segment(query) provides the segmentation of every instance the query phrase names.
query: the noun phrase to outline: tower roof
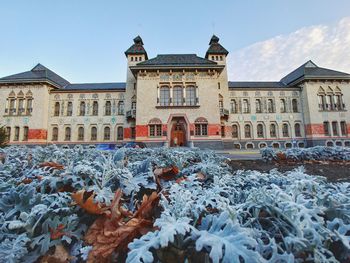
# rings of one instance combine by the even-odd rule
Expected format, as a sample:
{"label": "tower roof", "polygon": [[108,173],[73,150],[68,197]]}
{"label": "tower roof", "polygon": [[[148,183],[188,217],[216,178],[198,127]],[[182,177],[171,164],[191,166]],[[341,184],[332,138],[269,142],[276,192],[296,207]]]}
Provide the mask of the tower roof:
{"label": "tower roof", "polygon": [[147,53],[143,46],[144,45],[141,37],[139,36],[138,36],[133,39],[134,43],[130,48],[125,51],[125,55],[136,55],[141,54],[145,55],[146,59],[148,59]]}
{"label": "tower roof", "polygon": [[209,43],[209,47],[206,53],[205,57],[208,58],[209,54],[213,54],[226,55],[229,53],[219,42],[219,38],[215,35],[213,35]]}

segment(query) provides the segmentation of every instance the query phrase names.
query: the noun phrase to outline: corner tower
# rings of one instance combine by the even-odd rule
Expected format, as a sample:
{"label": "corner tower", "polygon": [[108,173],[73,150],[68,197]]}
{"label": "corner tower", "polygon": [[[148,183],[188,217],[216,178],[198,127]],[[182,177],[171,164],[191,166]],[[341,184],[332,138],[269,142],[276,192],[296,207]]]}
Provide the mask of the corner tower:
{"label": "corner tower", "polygon": [[205,55],[205,58],[214,62],[215,62],[219,65],[225,66],[217,79],[217,95],[218,93],[217,102],[217,106],[220,113],[221,136],[223,140],[228,139],[230,136],[231,132],[229,108],[229,97],[228,78],[226,60],[227,56],[229,53],[219,42],[220,39],[215,35],[213,35],[210,40],[208,49]]}
{"label": "corner tower", "polygon": [[130,67],[135,65],[146,60],[148,60],[148,56],[146,51],[143,46],[143,42],[142,37],[138,36],[133,39],[134,44],[125,51],[125,53],[127,60],[127,68],[126,89],[124,101],[125,108],[124,135],[125,140],[135,140],[136,125],[135,120],[136,122],[137,106],[136,102],[137,100],[137,80],[131,71]]}
{"label": "corner tower", "polygon": [[209,47],[206,53],[205,58],[210,60],[214,61],[219,64],[226,64],[226,58],[229,53],[219,42],[220,39],[215,35],[213,35],[209,43]]}

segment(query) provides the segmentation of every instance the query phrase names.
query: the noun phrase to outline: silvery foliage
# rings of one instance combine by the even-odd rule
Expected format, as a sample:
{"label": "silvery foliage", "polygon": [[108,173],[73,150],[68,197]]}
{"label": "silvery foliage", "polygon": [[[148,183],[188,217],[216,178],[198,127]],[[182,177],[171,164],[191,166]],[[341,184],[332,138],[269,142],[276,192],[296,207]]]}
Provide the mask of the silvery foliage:
{"label": "silvery foliage", "polygon": [[277,154],[282,152],[286,156],[287,160],[296,161],[350,161],[350,147],[342,147],[336,146],[338,147],[314,146],[316,147],[304,148],[293,148],[282,150],[269,147],[261,149],[262,158],[267,161],[278,160],[279,158]]}
{"label": "silvery foliage", "polygon": [[[162,211],[170,225],[160,220],[156,222],[160,230],[135,240],[129,246],[130,250],[128,258],[129,262],[152,262],[154,255],[150,252],[168,245],[161,242],[168,229],[176,229],[168,232],[169,238],[173,238],[175,231],[179,226],[186,246],[192,242],[197,251],[206,251],[214,262],[238,262],[237,258],[246,262],[302,262],[306,260],[313,262],[345,262],[350,255],[349,245],[350,231],[350,183],[330,184],[322,177],[309,176],[301,168],[282,174],[273,169],[269,174],[256,171],[239,171],[233,175],[228,167],[218,162],[216,172],[211,173],[212,181],[199,181],[195,174],[187,174],[187,180],[177,184],[173,184],[165,191],[170,195],[161,199]],[[337,246],[341,253],[335,255],[333,245]],[[217,215],[211,215],[208,211],[215,209]],[[188,224],[186,228],[181,227],[184,221]],[[208,166],[204,162],[203,167]],[[198,220],[202,222],[199,226]]]}
{"label": "silvery foliage", "polygon": [[[179,183],[162,181],[161,202],[162,211],[160,217],[155,221],[156,231],[148,233],[130,243],[127,262],[153,262],[155,258],[155,250],[174,245],[181,249],[190,248],[194,251],[207,253],[213,262],[230,262],[239,260],[245,262],[332,262],[345,261],[350,255],[349,233],[350,229],[350,183],[328,183],[324,178],[306,175],[302,168],[282,174],[273,169],[270,173],[262,173],[255,171],[240,171],[233,173],[225,158],[210,151],[159,148],[155,149],[122,149],[115,151],[101,151],[77,146],[72,149],[61,149],[55,146],[30,148],[24,147],[8,147],[3,150],[6,155],[6,162],[0,165],[0,262],[34,262],[52,246],[62,244],[68,248],[75,262],[85,261],[91,248],[85,245],[82,240],[87,228],[93,221],[94,217],[85,213],[81,208],[71,205],[72,200],[69,192],[59,190],[69,186],[76,190],[94,191],[96,201],[109,205],[116,189],[121,188],[127,197],[128,207],[133,211],[135,200],[142,189],[157,189],[153,172],[154,167],[168,167],[174,165],[180,168],[179,177],[187,177]],[[37,164],[48,161],[56,162],[63,165],[66,169],[40,168]],[[58,228],[65,225],[63,237],[53,240],[50,236],[50,230]],[[23,179],[33,179],[29,184],[23,184]],[[328,151],[340,151],[336,148]]]}

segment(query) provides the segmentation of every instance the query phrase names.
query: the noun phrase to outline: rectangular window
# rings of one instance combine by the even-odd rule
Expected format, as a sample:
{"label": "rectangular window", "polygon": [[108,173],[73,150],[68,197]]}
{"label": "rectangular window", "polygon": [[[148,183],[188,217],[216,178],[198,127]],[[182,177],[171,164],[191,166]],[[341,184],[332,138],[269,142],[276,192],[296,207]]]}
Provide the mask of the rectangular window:
{"label": "rectangular window", "polygon": [[14,141],[18,141],[19,139],[20,128],[19,127],[15,127]]}
{"label": "rectangular window", "polygon": [[345,121],[341,121],[343,122],[340,122],[341,128],[341,132],[343,136],[347,136],[347,126]]}
{"label": "rectangular window", "polygon": [[196,105],[196,90],[194,86],[191,86],[186,88],[186,105],[188,106],[192,106]]}
{"label": "rectangular window", "polygon": [[198,136],[207,136],[208,134],[208,129],[207,124],[195,124],[195,135]]}
{"label": "rectangular window", "polygon": [[327,136],[330,136],[329,123],[330,122],[324,122],[323,125],[324,130],[324,134]]}
{"label": "rectangular window", "polygon": [[28,141],[28,136],[29,128],[26,126],[25,125],[23,132],[23,141]]}
{"label": "rectangular window", "polygon": [[152,137],[161,137],[162,135],[162,125],[160,124],[151,124],[153,125],[149,125],[149,136]]}
{"label": "rectangular window", "polygon": [[34,100],[30,99],[27,99],[26,108],[26,114],[29,115],[32,113],[32,101]]}
{"label": "rectangular window", "polygon": [[16,99],[11,99],[10,102],[10,110],[9,115],[14,115],[16,112]]}
{"label": "rectangular window", "polygon": [[174,87],[173,90],[173,105],[176,106],[182,106],[183,104],[183,88],[178,86],[179,87]]}
{"label": "rectangular window", "polygon": [[10,141],[11,137],[11,127],[6,127],[6,136],[8,141]]}
{"label": "rectangular window", "polygon": [[338,123],[336,122],[332,122],[332,126],[333,136],[338,136],[339,135],[338,130]]}
{"label": "rectangular window", "polygon": [[131,139],[135,139],[136,137],[136,131],[135,127],[131,127]]}
{"label": "rectangular window", "polygon": [[167,87],[161,87],[160,90],[160,105],[163,106],[169,106],[170,104],[170,89]]}
{"label": "rectangular window", "polygon": [[24,105],[24,99],[19,99],[18,104],[18,114],[20,115],[24,114],[25,110]]}

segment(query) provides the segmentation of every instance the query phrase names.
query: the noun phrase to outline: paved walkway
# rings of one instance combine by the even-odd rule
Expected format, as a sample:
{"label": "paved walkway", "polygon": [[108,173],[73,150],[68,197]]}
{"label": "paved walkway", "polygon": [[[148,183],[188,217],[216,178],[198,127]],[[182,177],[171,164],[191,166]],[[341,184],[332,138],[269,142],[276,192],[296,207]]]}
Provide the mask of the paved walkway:
{"label": "paved walkway", "polygon": [[219,154],[221,154],[233,160],[254,160],[261,159],[261,155],[259,150],[217,150],[216,152]]}

